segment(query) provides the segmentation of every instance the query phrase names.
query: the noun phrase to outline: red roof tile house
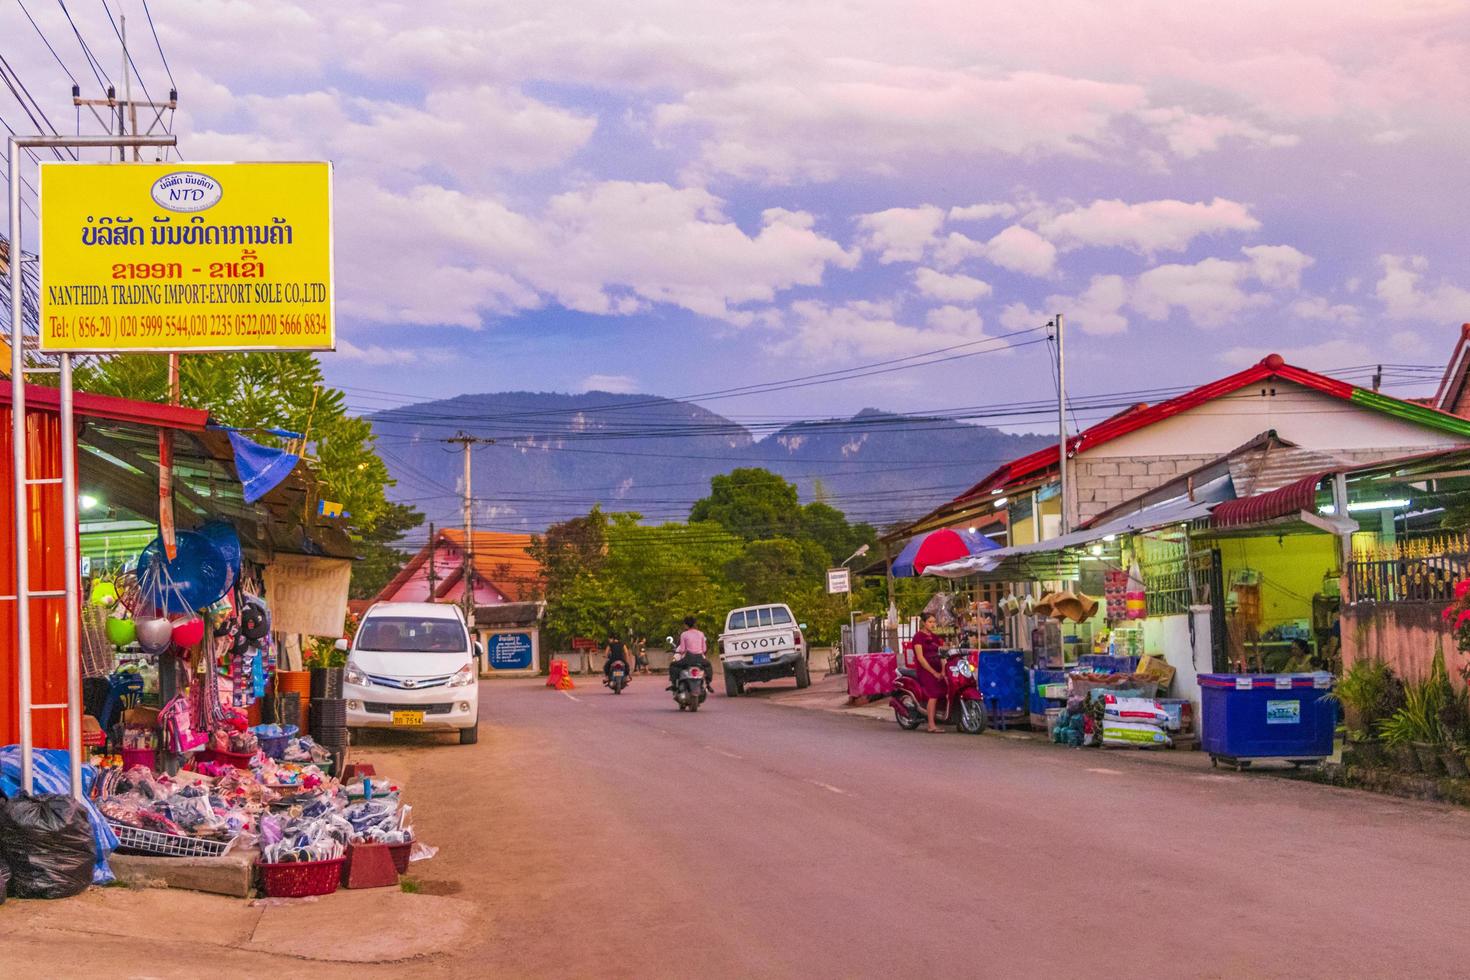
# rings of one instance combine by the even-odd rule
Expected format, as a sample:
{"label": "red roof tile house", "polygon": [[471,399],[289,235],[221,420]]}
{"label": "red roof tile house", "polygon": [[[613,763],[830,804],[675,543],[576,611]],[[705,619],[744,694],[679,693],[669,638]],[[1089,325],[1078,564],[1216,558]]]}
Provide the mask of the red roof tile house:
{"label": "red roof tile house", "polygon": [[[529,552],[533,535],[485,531],[475,531],[472,559],[472,585],[475,607],[536,600],[541,589],[541,567]],[[375,601],[439,601],[459,603],[465,594],[465,565],[464,534],[461,529],[439,529],[433,537],[375,597]]]}
{"label": "red roof tile house", "polygon": [[[1133,408],[1082,431],[1068,441],[1069,525],[1076,527],[1099,514],[1228,453],[1265,432],[1273,432],[1284,442],[1356,462],[1371,462],[1470,443],[1470,421],[1445,411],[1385,395],[1286,363],[1274,353],[1246,369],[1157,404]],[[1052,446],[1001,466],[953,502],[978,501],[1044,480],[1055,480],[1058,450]]]}

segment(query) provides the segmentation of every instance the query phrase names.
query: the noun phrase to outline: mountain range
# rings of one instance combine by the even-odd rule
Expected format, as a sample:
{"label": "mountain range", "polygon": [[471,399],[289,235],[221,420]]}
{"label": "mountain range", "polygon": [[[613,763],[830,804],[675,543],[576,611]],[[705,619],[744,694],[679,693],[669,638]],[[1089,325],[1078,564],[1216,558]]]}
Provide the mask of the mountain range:
{"label": "mountain range", "polygon": [[476,528],[536,532],[557,521],[583,514],[596,502],[605,510],[637,511],[650,523],[686,519],[691,503],[708,493],[710,477],[741,467],[764,467],[795,483],[804,502],[818,499],[880,528],[919,516],[976,482],[1000,464],[1052,442],[1051,436],[1005,433],[985,426],[864,409],[851,418],[789,422],[765,415],[730,419],[696,404],[654,396],[591,392],[580,394],[513,392],[467,395],[386,410],[371,416],[380,452],[396,482],[389,497],[417,507],[438,525],[461,523],[464,443],[453,440],[469,436]]}

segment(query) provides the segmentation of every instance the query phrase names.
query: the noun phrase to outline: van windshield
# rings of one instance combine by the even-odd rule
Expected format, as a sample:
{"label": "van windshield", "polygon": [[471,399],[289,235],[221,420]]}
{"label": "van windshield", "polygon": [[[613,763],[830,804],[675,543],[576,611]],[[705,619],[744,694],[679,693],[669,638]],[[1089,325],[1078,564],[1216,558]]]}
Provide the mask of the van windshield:
{"label": "van windshield", "polygon": [[379,652],[432,652],[463,653],[468,651],[468,639],[463,626],[453,620],[392,616],[368,617],[357,636],[356,650]]}

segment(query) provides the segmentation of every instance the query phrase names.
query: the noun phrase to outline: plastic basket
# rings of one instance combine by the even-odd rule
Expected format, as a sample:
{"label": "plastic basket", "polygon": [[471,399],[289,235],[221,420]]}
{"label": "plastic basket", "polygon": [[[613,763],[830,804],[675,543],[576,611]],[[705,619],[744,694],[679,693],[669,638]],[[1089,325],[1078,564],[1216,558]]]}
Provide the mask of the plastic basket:
{"label": "plastic basket", "polygon": [[171,835],[108,821],[109,826],[117,836],[120,850],[159,856],[182,857],[220,857],[227,853],[234,843],[233,839],[225,841]]}
{"label": "plastic basket", "polygon": [[130,769],[136,766],[145,767],[150,770],[154,769],[156,758],[156,750],[151,748],[147,749],[135,749],[123,748],[121,752],[124,769]]}
{"label": "plastic basket", "polygon": [[329,860],[305,862],[258,863],[263,891],[269,897],[294,898],[331,894],[337,890],[345,856]]}
{"label": "plastic basket", "polygon": [[257,728],[255,732],[261,749],[273,760],[280,761],[284,754],[288,741],[299,734],[299,728],[294,725],[282,725],[285,734],[278,736],[268,736],[261,733]]}
{"label": "plastic basket", "polygon": [[207,749],[199,754],[200,761],[218,762],[228,764],[237,769],[248,770],[254,753],[239,753]]}

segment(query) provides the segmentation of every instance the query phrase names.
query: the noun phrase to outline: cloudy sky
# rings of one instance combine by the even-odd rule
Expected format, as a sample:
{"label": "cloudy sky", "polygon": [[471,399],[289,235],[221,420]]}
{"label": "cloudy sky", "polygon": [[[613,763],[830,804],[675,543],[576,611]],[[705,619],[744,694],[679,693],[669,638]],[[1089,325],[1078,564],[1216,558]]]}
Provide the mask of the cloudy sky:
{"label": "cloudy sky", "polygon": [[[1057,311],[1067,314],[1070,387],[1085,394],[1204,381],[1277,350],[1306,367],[1442,363],[1470,304],[1464,215],[1470,212],[1470,7],[1454,0],[1053,3],[643,0],[596,3],[359,0],[351,4],[272,0],[151,0],[150,9],[181,96],[176,126],[185,160],[330,159],[336,163],[340,349],[324,361],[362,406],[470,391],[594,389],[684,395],[892,360],[945,347],[970,356],[864,378],[709,403],[733,416],[828,415],[872,405],[906,411],[1052,397],[1046,346],[1004,350]],[[0,5],[0,51],[63,129],[76,125],[61,62],[91,83],[76,36],[54,0],[23,0],[56,52],[55,58],[12,0]],[[157,94],[169,86],[139,0],[108,0],[125,14],[139,72]],[[106,70],[121,75],[117,39],[98,3],[67,4]],[[25,118],[0,90],[0,115],[19,129]]]}

